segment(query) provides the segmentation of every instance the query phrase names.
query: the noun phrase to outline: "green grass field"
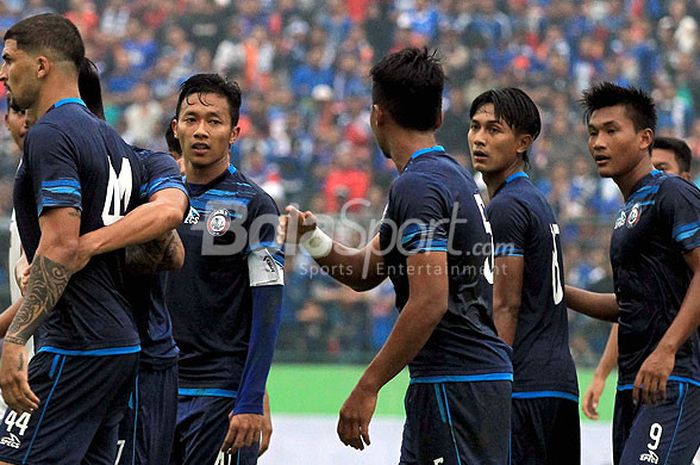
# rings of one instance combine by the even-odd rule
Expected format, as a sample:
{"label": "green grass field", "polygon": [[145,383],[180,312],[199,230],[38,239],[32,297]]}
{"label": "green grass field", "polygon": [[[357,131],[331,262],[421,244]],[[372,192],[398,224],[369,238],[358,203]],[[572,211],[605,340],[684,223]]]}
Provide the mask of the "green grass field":
{"label": "green grass field", "polygon": [[[268,384],[273,414],[318,415],[336,415],[340,407],[362,373],[363,367],[351,365],[309,365],[275,364],[272,368]],[[383,416],[404,416],[403,397],[408,381],[408,373],[404,371],[387,385],[380,392],[376,415]],[[612,420],[612,416],[616,375],[613,373],[609,378],[599,406],[600,421],[608,422]],[[582,395],[591,380],[592,370],[578,370],[580,391]],[[581,418],[588,421],[582,413]]]}

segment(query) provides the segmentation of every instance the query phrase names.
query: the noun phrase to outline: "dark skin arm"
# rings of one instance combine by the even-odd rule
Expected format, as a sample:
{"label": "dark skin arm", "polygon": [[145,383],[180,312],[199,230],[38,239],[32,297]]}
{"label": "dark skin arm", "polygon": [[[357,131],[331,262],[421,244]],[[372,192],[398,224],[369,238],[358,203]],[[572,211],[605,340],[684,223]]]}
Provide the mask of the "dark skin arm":
{"label": "dark skin arm", "polygon": [[41,238],[32,265],[24,300],[12,321],[4,339],[4,345],[0,362],[0,387],[3,397],[10,408],[19,412],[30,411],[38,407],[39,400],[29,387],[27,372],[27,358],[24,346],[61,297],[72,275],[79,266],[77,255],[80,224],[80,212],[73,208],[52,208],[43,212],[39,219]]}
{"label": "dark skin arm", "polygon": [[654,404],[664,400],[666,396],[667,381],[675,365],[675,355],[679,349],[685,342],[697,329],[700,324],[700,249],[696,248],[683,256],[693,275],[684,299],[677,315],[653,352],[649,355],[640,368],[634,382],[633,398],[637,401]]}
{"label": "dark skin arm", "polygon": [[618,324],[614,324],[611,329],[608,341],[603,354],[595,371],[591,385],[587,389],[584,394],[582,402],[582,409],[585,415],[591,419],[596,420],[600,417],[597,410],[600,397],[604,389],[607,377],[613,368],[617,365],[618,357]]}
{"label": "dark skin arm", "polygon": [[565,287],[567,306],[575,311],[600,320],[616,322],[619,315],[619,309],[615,295],[612,293],[597,293],[588,291],[568,285]]}
{"label": "dark skin arm", "polygon": [[369,425],[374,411],[379,390],[399,373],[421,350],[447,311],[448,299],[447,254],[443,252],[427,252],[410,256],[407,260],[407,269],[419,270],[409,274],[409,298],[385,344],[372,361],[341,409],[337,430],[339,437],[344,444],[360,450],[370,444]]}
{"label": "dark skin arm", "polygon": [[[325,257],[315,259],[333,278],[357,291],[369,290],[380,284],[387,277],[382,271],[383,258],[380,252],[379,236],[378,234],[366,245],[360,249],[348,247],[334,241],[330,253]],[[289,205],[286,209],[287,215],[280,217],[281,241],[296,245],[306,235],[312,233],[317,226],[315,216],[310,211],[302,212]],[[288,245],[287,253],[291,253]]]}
{"label": "dark skin arm", "polygon": [[512,346],[514,342],[518,323],[518,319],[521,306],[524,265],[524,257],[496,257],[495,262],[494,282],[493,291],[493,312],[494,322],[499,336],[508,344]]}

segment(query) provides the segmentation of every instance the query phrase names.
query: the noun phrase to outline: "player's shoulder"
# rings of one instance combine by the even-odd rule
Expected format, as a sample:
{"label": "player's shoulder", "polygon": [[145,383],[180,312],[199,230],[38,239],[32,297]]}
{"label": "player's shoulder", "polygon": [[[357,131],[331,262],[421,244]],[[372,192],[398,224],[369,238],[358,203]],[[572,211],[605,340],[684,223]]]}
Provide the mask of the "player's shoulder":
{"label": "player's shoulder", "polygon": [[700,189],[693,183],[679,176],[665,173],[657,177],[656,183],[658,186],[659,195],[673,195],[680,192],[692,193],[694,195],[700,195]]}
{"label": "player's shoulder", "polygon": [[268,211],[273,210],[278,211],[277,205],[273,198],[264,189],[242,172],[231,165],[229,172],[228,181],[239,194],[250,199],[250,205]]}

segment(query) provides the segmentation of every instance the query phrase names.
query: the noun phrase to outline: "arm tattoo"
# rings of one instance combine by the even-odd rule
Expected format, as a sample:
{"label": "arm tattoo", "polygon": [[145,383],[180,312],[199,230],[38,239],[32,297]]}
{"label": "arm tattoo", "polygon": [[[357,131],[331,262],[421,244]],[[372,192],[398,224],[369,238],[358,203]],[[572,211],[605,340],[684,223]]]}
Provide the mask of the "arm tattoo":
{"label": "arm tattoo", "polygon": [[59,263],[55,262],[44,256],[37,255],[32,264],[25,300],[13,320],[7,332],[5,341],[17,344],[24,345],[61,297],[73,272]]}

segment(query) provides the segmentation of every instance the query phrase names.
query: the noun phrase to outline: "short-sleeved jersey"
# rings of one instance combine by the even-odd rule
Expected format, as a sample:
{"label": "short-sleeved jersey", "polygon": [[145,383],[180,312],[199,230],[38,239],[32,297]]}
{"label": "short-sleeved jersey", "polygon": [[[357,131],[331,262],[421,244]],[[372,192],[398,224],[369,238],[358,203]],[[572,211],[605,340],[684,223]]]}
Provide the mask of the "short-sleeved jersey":
{"label": "short-sleeved jersey", "polygon": [[169,273],[166,300],[173,319],[174,335],[180,349],[179,376],[179,389],[215,390],[213,395],[234,396],[239,387],[248,349],[252,312],[252,296],[247,259],[251,253],[265,252],[265,259],[270,267],[283,266],[285,256],[275,241],[275,227],[279,213],[273,199],[232,165],[222,175],[205,185],[186,183],[190,197],[190,213],[178,230],[186,251],[185,263],[181,271]]}
{"label": "short-sleeved jersey", "polygon": [[422,349],[408,365],[412,379],[454,376],[464,379],[512,379],[511,350],[496,334],[491,312],[492,240],[481,197],[472,176],[439,146],[415,152],[404,170],[391,186],[387,208],[380,229],[380,242],[384,257],[383,267],[395,286],[397,308],[400,312],[409,298],[409,274],[416,271],[407,267],[407,257],[424,252],[445,252],[447,256],[449,291],[447,311]]}
{"label": "short-sleeved jersey", "polygon": [[[143,170],[134,152],[107,123],[97,118],[77,99],[66,99],[58,102],[30,128],[26,136],[23,159],[15,180],[14,199],[18,227],[23,246],[29,261],[33,260],[41,235],[38,218],[48,207],[72,207],[81,211],[80,235],[84,234],[116,221],[138,203],[140,186],[143,182]],[[85,268],[73,275],[61,298],[40,327],[42,350],[75,351],[70,353],[101,355],[138,351],[139,339],[125,294],[123,250],[95,256]]]}
{"label": "short-sleeved jersey", "polygon": [[569,348],[567,311],[564,293],[564,273],[559,231],[555,216],[542,193],[530,182],[526,174],[521,171],[510,176],[496,192],[487,208],[487,215],[492,227],[495,246],[495,257],[514,256],[523,257],[524,263],[520,310],[513,348],[514,396],[538,396],[545,395],[576,398],[578,391],[575,367]]}
{"label": "short-sleeved jersey", "polygon": [[[681,178],[655,170],[638,182],[616,218],[610,252],[616,297],[620,309],[619,322],[619,384],[624,385],[633,383],[639,368],[655,348],[675,318],[688,289],[692,273],[684,259],[684,254],[700,246],[700,190]],[[688,378],[700,383],[700,340],[695,332],[677,351],[672,377]]]}
{"label": "short-sleeved jersey", "polygon": [[[169,366],[177,362],[178,349],[172,334],[172,324],[170,315],[165,302],[164,288],[167,277],[165,272],[152,275],[132,275],[127,273],[126,279],[127,285],[127,296],[133,308],[134,317],[138,330],[141,342],[140,363],[146,365],[154,367],[162,367]],[[145,171],[145,180],[140,189],[140,203],[146,203],[152,195],[164,189],[175,188],[187,193],[176,162],[169,154],[162,152],[153,152],[149,150],[133,148]]]}

